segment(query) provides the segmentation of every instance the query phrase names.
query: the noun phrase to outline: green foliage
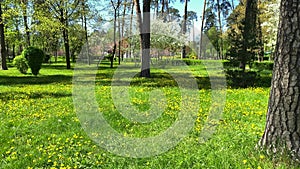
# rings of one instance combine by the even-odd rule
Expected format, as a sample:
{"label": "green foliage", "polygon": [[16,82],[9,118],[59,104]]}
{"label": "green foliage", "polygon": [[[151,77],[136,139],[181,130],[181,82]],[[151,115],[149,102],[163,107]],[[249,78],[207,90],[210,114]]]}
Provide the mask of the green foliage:
{"label": "green foliage", "polygon": [[234,68],[239,66],[239,62],[235,60],[229,60],[231,61],[225,60],[223,61],[222,62],[223,66],[225,69],[229,69]]}
{"label": "green foliage", "polygon": [[197,53],[193,50],[188,53],[188,58],[191,59],[197,59]]}
{"label": "green foliage", "polygon": [[268,70],[272,71],[273,69],[273,67],[274,63],[272,62],[255,62],[252,64],[252,68],[255,69],[259,71]]}
{"label": "green foliage", "polygon": [[22,74],[26,74],[28,69],[28,66],[26,58],[22,55],[18,55],[20,56],[16,56],[13,61],[13,65],[16,66],[16,67]]}
{"label": "green foliage", "polygon": [[28,60],[28,64],[31,69],[32,74],[37,76],[41,68],[42,64],[44,60],[44,54],[43,50],[39,49],[40,48],[32,47],[33,46],[26,48],[22,53],[24,57]]}
{"label": "green foliage", "polygon": [[258,74],[256,72],[252,71],[244,72],[246,71],[240,70],[226,70],[226,76],[228,85],[235,88],[236,87],[243,88],[250,87],[254,87],[254,86],[258,79]]}
{"label": "green foliage", "polygon": [[45,54],[44,59],[43,63],[44,62],[45,63],[49,63],[51,58],[51,55],[49,54]]}

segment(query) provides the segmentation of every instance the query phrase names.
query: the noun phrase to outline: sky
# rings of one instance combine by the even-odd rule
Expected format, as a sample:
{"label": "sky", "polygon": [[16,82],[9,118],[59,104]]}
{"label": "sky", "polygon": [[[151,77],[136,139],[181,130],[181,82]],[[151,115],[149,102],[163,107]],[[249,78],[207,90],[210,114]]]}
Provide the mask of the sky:
{"label": "sky", "polygon": [[[190,0],[188,3],[188,11],[192,11],[196,12],[198,17],[198,21],[196,22],[195,23],[195,27],[200,29],[201,25],[201,20],[200,16],[201,18],[203,11],[203,6],[204,0]],[[176,0],[176,2],[172,4],[171,5],[171,6],[176,8],[179,9],[181,16],[183,16],[184,12],[184,3],[182,3],[178,0]],[[240,0],[234,0],[235,6],[238,5],[239,1]]]}

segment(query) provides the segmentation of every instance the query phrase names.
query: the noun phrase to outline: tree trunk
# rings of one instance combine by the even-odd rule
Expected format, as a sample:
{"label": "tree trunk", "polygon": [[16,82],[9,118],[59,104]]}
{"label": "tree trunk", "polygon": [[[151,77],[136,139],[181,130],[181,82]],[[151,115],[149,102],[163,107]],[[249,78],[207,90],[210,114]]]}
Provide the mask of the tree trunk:
{"label": "tree trunk", "polygon": [[258,61],[261,62],[263,61],[264,57],[264,49],[263,36],[261,24],[261,21],[259,15],[257,17],[257,32],[258,38],[257,36],[257,41],[258,45],[257,43],[258,52],[257,57],[258,55]]}
{"label": "tree trunk", "polygon": [[2,3],[1,1],[0,4],[0,34],[1,56],[1,66],[2,70],[8,70],[7,64],[6,61],[7,56],[7,52],[5,48],[6,47],[5,42],[4,27],[3,18]]}
{"label": "tree trunk", "polygon": [[27,9],[28,1],[26,0],[22,0],[21,3],[23,10],[22,10],[24,25],[26,34],[26,38],[27,46],[28,46],[32,45],[30,43],[30,33],[28,24]]}
{"label": "tree trunk", "polygon": [[110,67],[113,68],[113,63],[116,52],[116,28],[117,24],[116,26],[117,18],[117,12],[119,11],[117,11],[120,5],[120,0],[118,0],[117,4],[114,4],[113,0],[111,0],[111,3],[114,9],[114,32],[113,36],[114,44],[111,58],[110,59],[111,63]]}
{"label": "tree trunk", "polygon": [[219,52],[218,52],[219,54],[220,59],[223,59],[223,41],[222,37],[223,33],[222,25],[221,14],[221,8],[219,0],[217,0],[217,6],[218,10],[217,8],[218,18],[219,25],[220,37],[219,35],[220,40],[219,49],[218,48]]}
{"label": "tree trunk", "polygon": [[161,10],[161,14],[163,17],[165,10],[164,12],[165,6],[165,0],[161,0],[161,5],[162,5]]}
{"label": "tree trunk", "polygon": [[118,43],[118,65],[120,65],[121,59],[121,35],[122,37],[121,32],[121,26],[120,13],[120,9],[118,9],[118,40],[119,38]]}
{"label": "tree trunk", "polygon": [[294,157],[299,158],[300,156],[300,95],[300,74],[299,70],[300,64],[300,41],[299,37],[300,27],[300,18],[299,14],[300,6],[300,1],[296,0],[282,0],[280,9],[281,13],[278,33],[274,64],[273,75],[266,122],[265,131],[259,143],[260,146],[268,149],[275,153],[280,153],[285,150],[291,152]]}
{"label": "tree trunk", "polygon": [[[128,3],[127,0],[125,0],[124,3],[123,9],[122,24],[121,35],[120,42],[122,42],[122,49],[123,47],[121,54],[121,60],[124,61],[124,53],[125,49],[123,48],[125,48],[124,43],[125,39],[124,38],[125,27],[125,23],[126,11]],[[128,51],[128,49],[125,50]],[[121,51],[121,48],[120,49]]]}
{"label": "tree trunk", "polygon": [[149,78],[150,76],[150,7],[151,1],[149,0],[144,0],[143,3],[143,20],[141,36],[142,42],[141,47],[142,45],[142,50],[141,67],[141,72],[140,76]]}
{"label": "tree trunk", "polygon": [[[83,12],[82,17],[82,27],[84,28],[85,32],[85,42],[86,40],[87,49],[89,49],[88,33],[87,24],[86,10],[86,6],[85,1],[82,1],[82,10],[83,10],[82,14]],[[88,61],[89,66],[91,64],[91,60],[89,50],[87,50],[87,53],[88,57],[87,55]]]}
{"label": "tree trunk", "polygon": [[71,69],[70,60],[70,48],[68,34],[68,30],[65,28],[63,28],[63,35],[65,50],[66,59],[67,69]]}
{"label": "tree trunk", "polygon": [[252,60],[254,56],[254,48],[257,46],[256,41],[257,35],[256,37],[257,29],[256,31],[257,17],[257,0],[247,0],[246,4],[245,15],[245,22],[243,36],[244,41],[243,45],[243,49],[242,56],[240,56],[240,67],[244,72],[245,70],[246,64]]}
{"label": "tree trunk", "polygon": [[129,52],[130,50],[129,54],[129,58],[133,57],[131,56],[133,52],[131,51],[133,51],[132,46],[132,39],[133,41],[132,32],[133,21],[134,7],[135,3],[133,0],[131,8],[130,23],[129,29],[130,37],[129,35],[130,40],[129,45]]}
{"label": "tree trunk", "polygon": [[66,26],[64,27],[63,28],[63,35],[64,43],[65,51],[66,61],[67,69],[71,69],[70,58],[70,47],[69,43],[68,30],[68,18],[65,18],[63,9],[61,9],[60,14],[61,14],[61,18],[60,22],[64,25]]}
{"label": "tree trunk", "polygon": [[207,6],[206,0],[204,0],[203,8],[202,17],[201,26],[200,33],[200,37],[199,52],[199,60],[202,56],[202,55],[203,46],[202,48],[203,43],[202,45],[203,37],[203,32],[204,28],[205,18],[206,4]]}
{"label": "tree trunk", "polygon": [[[182,31],[183,35],[185,35],[187,30],[187,14],[188,0],[185,0],[184,11],[184,15],[183,26]],[[181,56],[182,58],[186,58],[186,47],[184,44],[182,47],[182,51]]]}

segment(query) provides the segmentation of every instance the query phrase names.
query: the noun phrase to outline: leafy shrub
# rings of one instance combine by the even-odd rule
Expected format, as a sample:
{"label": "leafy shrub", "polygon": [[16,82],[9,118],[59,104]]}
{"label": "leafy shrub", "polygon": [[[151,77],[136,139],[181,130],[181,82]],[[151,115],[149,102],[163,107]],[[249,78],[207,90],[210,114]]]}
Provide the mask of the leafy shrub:
{"label": "leafy shrub", "polygon": [[196,60],[192,59],[182,59],[182,61],[186,63],[188,65],[197,65],[201,64],[201,60],[194,59]]}
{"label": "leafy shrub", "polygon": [[226,60],[222,62],[225,69],[234,68],[238,68],[240,63],[239,61],[235,60],[229,60],[231,61]]}
{"label": "leafy shrub", "polygon": [[41,68],[43,60],[44,60],[44,54],[43,50],[40,49],[35,47],[29,47],[25,49],[22,54],[27,59],[29,67],[31,68],[31,71],[33,75],[37,75],[39,72]]}
{"label": "leafy shrub", "polygon": [[28,66],[26,58],[22,55],[18,55],[20,56],[16,56],[13,61],[13,65],[16,66],[16,67],[22,74],[26,74],[28,69]]}
{"label": "leafy shrub", "polygon": [[245,72],[241,70],[226,70],[226,75],[227,81],[229,86],[234,87],[246,88],[247,87],[254,87],[254,86],[256,82],[259,78],[258,74],[256,72],[252,71]]}
{"label": "leafy shrub", "polygon": [[44,61],[42,62],[46,63],[50,63],[49,62],[51,58],[51,55],[49,54],[45,54]]}
{"label": "leafy shrub", "polygon": [[252,68],[256,69],[260,71],[265,70],[273,70],[273,67],[274,63],[272,62],[254,62],[252,66]]}

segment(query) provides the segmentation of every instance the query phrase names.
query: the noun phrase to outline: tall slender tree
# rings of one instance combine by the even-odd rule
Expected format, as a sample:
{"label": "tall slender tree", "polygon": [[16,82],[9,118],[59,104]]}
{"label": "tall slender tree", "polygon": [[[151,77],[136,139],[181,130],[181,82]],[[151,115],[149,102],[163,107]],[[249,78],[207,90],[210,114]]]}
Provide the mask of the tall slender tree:
{"label": "tall slender tree", "polygon": [[[187,31],[187,25],[188,9],[188,0],[184,0],[184,14],[182,28],[182,34],[185,35]],[[182,58],[186,58],[186,48],[185,43],[182,47],[181,56]],[[180,1],[183,2],[183,0]]]}
{"label": "tall slender tree", "polygon": [[3,7],[2,3],[3,5],[3,0],[1,0],[0,3],[0,37],[1,53],[1,64],[2,70],[8,70],[7,63],[6,65],[7,52],[5,43],[4,26],[3,17],[3,13],[2,9]]}
{"label": "tall slender tree", "polygon": [[114,10],[114,27],[113,38],[114,42],[113,46],[112,57],[111,55],[110,60],[111,64],[110,67],[113,68],[113,62],[116,52],[117,43],[116,42],[116,37],[117,21],[118,13],[121,3],[121,2],[122,1],[118,0],[116,2],[112,0],[111,0],[111,4]]}
{"label": "tall slender tree", "polygon": [[275,153],[281,153],[286,150],[292,154],[295,159],[300,159],[300,93],[299,95],[300,87],[300,74],[299,70],[300,64],[300,41],[299,37],[300,27],[300,17],[299,13],[300,9],[300,1],[296,0],[281,0],[280,14],[280,18],[277,38],[277,42],[275,56],[271,89],[268,108],[265,130],[263,135],[259,143],[260,146],[266,148]]}
{"label": "tall slender tree", "polygon": [[257,5],[257,0],[248,0],[246,1],[245,18],[245,22],[243,36],[244,41],[243,48],[243,54],[240,65],[240,68],[244,70],[245,72],[245,69],[246,65],[249,61],[254,60],[255,54],[256,53],[254,53],[257,42],[257,16],[258,12]]}
{"label": "tall slender tree", "polygon": [[202,56],[203,50],[203,45],[202,40],[203,42],[203,36],[202,36],[203,34],[205,19],[206,6],[207,4],[206,0],[204,0],[203,5],[202,19],[201,22],[200,35],[200,39],[199,44],[200,42],[199,47],[199,60]]}
{"label": "tall slender tree", "polygon": [[28,5],[28,0],[21,0],[20,2],[22,14],[23,16],[23,21],[25,29],[26,37],[26,42],[27,46],[30,46],[31,45],[30,40],[31,40],[30,37],[30,33],[28,21],[28,9],[27,11]]}

